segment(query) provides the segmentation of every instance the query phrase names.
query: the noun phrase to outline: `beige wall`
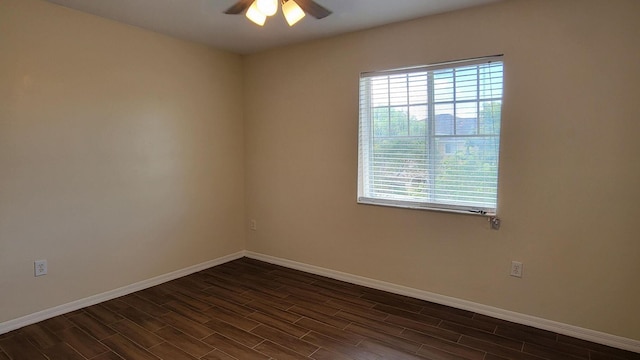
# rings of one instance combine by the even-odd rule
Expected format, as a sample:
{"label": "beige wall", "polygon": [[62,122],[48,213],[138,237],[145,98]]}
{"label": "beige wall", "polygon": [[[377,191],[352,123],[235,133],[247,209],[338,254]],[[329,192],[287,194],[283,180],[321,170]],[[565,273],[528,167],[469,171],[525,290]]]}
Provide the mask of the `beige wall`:
{"label": "beige wall", "polygon": [[[239,56],[209,49],[36,0],[0,0],[0,322],[5,321],[227,255],[244,249],[244,203],[242,101],[242,62]],[[33,277],[33,260],[48,259],[49,275]]]}
{"label": "beige wall", "polygon": [[[640,1],[520,0],[462,11],[249,56],[245,60],[245,129],[247,217],[257,219],[258,231],[246,231],[248,250],[376,279],[617,335],[640,340],[640,280],[640,232],[637,225],[640,212],[640,104],[640,41]],[[498,215],[504,220],[501,231],[491,231],[484,217],[356,205],[358,88],[359,72],[495,54],[505,53],[505,87]],[[524,261],[524,279],[508,276],[511,259]]]}

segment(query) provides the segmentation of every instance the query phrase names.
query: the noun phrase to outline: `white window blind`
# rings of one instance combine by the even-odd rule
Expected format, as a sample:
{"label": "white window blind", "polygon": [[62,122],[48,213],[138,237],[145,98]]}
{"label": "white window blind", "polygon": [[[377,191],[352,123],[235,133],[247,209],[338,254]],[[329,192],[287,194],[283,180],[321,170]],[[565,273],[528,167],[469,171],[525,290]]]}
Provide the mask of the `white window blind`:
{"label": "white window blind", "polygon": [[358,202],[403,207],[495,214],[497,199],[500,125],[503,88],[503,64],[501,55],[484,58],[458,61],[434,65],[361,74],[360,81]]}

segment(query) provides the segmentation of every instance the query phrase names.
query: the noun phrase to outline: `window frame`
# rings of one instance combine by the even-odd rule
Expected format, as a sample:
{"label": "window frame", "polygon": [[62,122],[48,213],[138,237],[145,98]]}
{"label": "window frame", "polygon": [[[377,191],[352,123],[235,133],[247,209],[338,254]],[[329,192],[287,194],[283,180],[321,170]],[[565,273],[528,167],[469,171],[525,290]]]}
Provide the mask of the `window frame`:
{"label": "window frame", "polygon": [[[436,141],[434,108],[439,103],[434,99],[433,76],[433,71],[453,69],[468,66],[475,66],[497,62],[501,63],[502,71],[499,100],[491,96],[491,102],[500,101],[500,115],[498,119],[498,125],[502,122],[501,112],[504,96],[504,59],[502,54],[478,58],[450,61],[422,66],[402,68],[371,72],[360,73],[359,100],[358,157],[358,185],[357,200],[358,204],[386,206],[404,208],[441,211],[488,216],[495,216],[497,212],[499,187],[499,169],[501,125],[496,134],[481,134],[480,129],[480,114],[478,110],[476,119],[477,127],[475,138],[495,136],[497,140],[496,166],[495,175],[495,207],[463,205],[422,200],[418,201],[403,199],[395,199],[390,197],[365,197],[365,188],[369,187],[370,176],[365,176],[367,162],[371,162],[371,150],[364,150],[371,149],[375,136],[373,132],[374,122],[371,89],[368,89],[369,93],[363,95],[362,80],[381,76],[406,75],[413,73],[427,73],[427,111],[429,115],[426,125],[427,129],[424,136],[428,145],[427,156],[430,160],[425,160],[423,165],[430,165],[436,161],[432,159]],[[450,103],[457,104],[468,102],[474,102],[478,104],[482,101],[479,95],[481,89],[477,88],[477,95],[475,101],[463,100],[458,101],[454,98]],[[452,139],[459,140],[465,136],[453,135]],[[453,124],[454,129],[457,122],[454,111]],[[403,106],[410,107],[412,103],[408,100]],[[363,106],[363,96],[368,103]],[[392,108],[393,106],[390,101],[386,106]],[[407,91],[407,98],[412,97]],[[457,92],[455,86],[453,92]],[[389,133],[388,137],[394,136]]]}

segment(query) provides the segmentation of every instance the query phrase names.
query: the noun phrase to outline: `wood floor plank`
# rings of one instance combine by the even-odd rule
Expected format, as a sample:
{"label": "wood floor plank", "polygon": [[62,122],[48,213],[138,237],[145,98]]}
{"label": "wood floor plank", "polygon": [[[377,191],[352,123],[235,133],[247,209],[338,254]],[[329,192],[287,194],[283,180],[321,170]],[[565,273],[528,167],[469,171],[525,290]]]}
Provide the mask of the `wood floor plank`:
{"label": "wood floor plank", "polygon": [[[255,320],[256,324],[264,324],[281,331],[290,335],[298,338],[309,332],[309,329],[292,323],[275,318],[269,316],[259,312],[256,312],[246,316],[250,319]],[[301,320],[305,318],[299,319]]]}
{"label": "wood floor plank", "polygon": [[51,360],[84,360],[86,359],[82,356],[75,350],[66,343],[60,342],[44,350],[43,353]]}
{"label": "wood floor plank", "polygon": [[340,311],[340,312],[336,314],[336,317],[350,322],[351,323],[358,324],[372,328],[385,333],[393,335],[397,335],[401,334],[404,329],[404,326],[399,326],[395,324],[384,321],[374,320],[367,317],[364,317],[344,311]]}
{"label": "wood floor plank", "polygon": [[103,306],[107,309],[115,313],[119,313],[119,311],[129,306],[129,305],[122,301],[123,296],[119,298],[113,299],[99,304]]}
{"label": "wood floor plank", "polygon": [[513,360],[503,357],[488,353],[487,353],[484,359],[485,360]]}
{"label": "wood floor plank", "polygon": [[255,300],[259,300],[263,303],[281,310],[286,310],[295,304],[288,301],[286,297],[290,294],[284,292],[278,297],[265,293],[253,290],[251,290],[244,294],[249,296]]}
{"label": "wood floor plank", "polygon": [[371,352],[378,354],[382,358],[386,360],[421,360],[428,359],[427,357],[423,357],[412,353],[399,350],[394,347],[376,340],[371,340],[367,339],[361,343],[357,346]]}
{"label": "wood floor plank", "polygon": [[574,338],[559,334],[557,338],[560,343],[570,344],[580,346],[589,349],[590,355],[592,359],[596,357],[601,358],[606,358],[606,356],[610,356],[625,359],[640,360],[640,353],[636,353],[620,349],[613,348],[609,346],[604,345],[595,343],[580,339]]}
{"label": "wood floor plank", "polygon": [[[154,317],[136,308],[132,307],[128,307],[122,310],[121,310],[120,314],[127,318],[138,325],[152,332],[166,326],[165,322],[160,320],[160,317]],[[165,316],[166,314],[160,315]]]}
{"label": "wood floor plank", "polygon": [[317,277],[308,273],[292,271],[291,269],[276,269],[270,272],[272,275],[276,276],[276,280],[283,278],[294,280],[297,282],[302,283],[310,284],[317,281]]}
{"label": "wood floor plank", "polygon": [[499,325],[494,334],[507,338],[522,341],[527,345],[528,344],[541,346],[545,348],[550,348],[552,352],[585,359],[589,359],[589,350],[575,345],[558,342],[555,335],[551,336],[540,336],[540,334],[529,332],[531,331],[522,331],[516,328],[506,328]]}
{"label": "wood floor plank", "polygon": [[432,336],[420,333],[407,329],[400,335],[402,337],[416,342],[422,344],[424,349],[418,351],[419,354],[427,354],[426,350],[428,350],[432,353],[431,357],[435,357],[438,352],[432,350],[433,348],[471,360],[481,360],[485,357],[485,352],[480,350],[474,349],[457,343],[458,338],[454,341],[446,340]]}
{"label": "wood floor plank", "polygon": [[491,333],[457,324],[445,321],[438,327],[455,332],[468,337],[496,344],[508,348],[520,351],[525,343],[523,341],[511,339]]}
{"label": "wood floor plank", "polygon": [[339,299],[331,299],[325,304],[329,306],[335,307],[343,311],[349,312],[357,315],[370,318],[376,320],[385,320],[389,315],[388,313],[376,310],[371,308],[376,304],[373,303],[369,306],[365,306],[354,304],[350,302]]}
{"label": "wood floor plank", "polygon": [[358,298],[364,294],[363,287],[359,285],[352,284],[337,280],[324,277],[320,277],[315,281],[311,284],[325,290],[332,294],[340,293],[344,296],[348,296],[348,299],[354,298]]}
{"label": "wood floor plank", "polygon": [[565,353],[559,352],[551,348],[535,344],[525,343],[522,351],[525,353],[535,355],[546,359],[553,360],[582,360],[589,359],[589,354],[585,357],[572,355]]}
{"label": "wood floor plank", "polygon": [[356,345],[360,342],[366,338],[362,336],[339,328],[338,328],[307,318],[303,318],[295,323],[305,328],[334,339],[341,342],[349,344]]}
{"label": "wood floor plank", "polygon": [[113,323],[123,319],[123,317],[114,312],[109,310],[105,307],[100,304],[90,306],[84,309],[86,313],[92,316],[105,325],[109,325]]}
{"label": "wood floor plank", "polygon": [[115,353],[111,351],[108,352],[103,354],[96,357],[91,358],[91,360],[124,360],[124,359]]}
{"label": "wood floor plank", "polygon": [[508,358],[515,358],[521,360],[539,360],[543,358],[536,356],[527,354],[520,351],[498,345],[497,344],[469,337],[465,335],[461,338],[459,342],[460,344],[496,355],[501,356]]}
{"label": "wood floor plank", "polygon": [[[246,306],[246,304],[242,305],[234,302],[227,299],[222,296],[221,297],[215,296],[210,296],[206,298],[206,300],[217,307],[220,307],[236,313],[242,316],[246,316],[256,311],[251,308]],[[208,311],[204,311],[205,313]]]}
{"label": "wood floor plank", "polygon": [[216,333],[209,336],[203,339],[204,342],[216,348],[222,352],[238,359],[247,360],[263,360],[269,359],[269,357],[243,345],[233,340]]}
{"label": "wood floor plank", "polygon": [[103,344],[75,326],[74,327],[61,331],[57,333],[60,339],[71,346],[82,355],[87,358],[90,359],[102,354],[108,352],[108,348],[103,345]]}
{"label": "wood floor plank", "polygon": [[[200,311],[204,311],[212,307],[212,305],[204,301],[195,298],[196,295],[192,293],[188,290],[184,290],[179,288],[174,292],[166,296],[172,300],[175,300],[195,310]],[[165,305],[169,302],[166,302],[162,305]]]}
{"label": "wood floor plank", "polygon": [[181,302],[176,300],[177,301],[172,301],[167,303],[163,305],[163,307],[181,315],[192,320],[202,324],[210,320],[210,318],[202,313]]}
{"label": "wood floor plank", "polygon": [[497,325],[487,322],[481,320],[477,320],[473,318],[466,316],[460,315],[456,312],[448,312],[443,310],[430,308],[431,307],[424,307],[420,314],[426,315],[437,318],[453,323],[481,330],[492,333],[496,330]]}
{"label": "wood floor plank", "polygon": [[288,309],[289,311],[293,308],[302,308],[330,316],[333,316],[340,311],[340,308],[329,304],[328,301],[322,302],[313,302],[306,299],[301,298],[296,295],[291,295],[286,298],[295,305]]}
{"label": "wood floor plank", "polygon": [[320,360],[351,360],[353,359],[349,357],[333,351],[328,350],[324,348],[321,348],[309,357],[313,358],[311,359]]}
{"label": "wood floor plank", "polygon": [[298,287],[288,286],[283,286],[283,291],[287,294],[293,296],[311,303],[324,304],[331,300],[332,298],[321,293],[313,285],[309,285],[303,284]]}
{"label": "wood floor plank", "polygon": [[255,350],[272,358],[280,360],[299,360],[308,359],[308,358],[289,349],[279,345],[267,340],[261,343],[254,348]]}
{"label": "wood floor plank", "polygon": [[209,287],[208,286],[208,285],[198,280],[197,276],[186,276],[188,277],[183,277],[179,279],[178,278],[178,283],[182,286],[189,289],[199,290],[203,290]]}
{"label": "wood floor plank", "polygon": [[532,339],[533,337],[538,338],[543,338],[551,340],[557,340],[558,334],[552,332],[547,330],[539,329],[529,326],[515,323],[505,320],[494,318],[484,315],[475,313],[473,316],[474,319],[490,323],[497,325],[496,333],[504,331],[514,331],[515,333],[526,334],[527,338],[523,338],[522,340]]}
{"label": "wood floor plank", "polygon": [[122,335],[146,349],[164,342],[164,340],[155,334],[147,330],[127,319],[122,320],[117,322],[110,325],[110,327],[117,331],[118,333]]}
{"label": "wood floor plank", "polygon": [[261,325],[252,331],[252,333],[270,341],[278,344],[303,355],[308,356],[317,350],[319,347],[309,343],[267,326]]}
{"label": "wood floor plank", "polygon": [[371,301],[384,305],[397,308],[406,311],[415,313],[419,313],[424,308],[421,306],[407,303],[403,301],[399,300],[392,296],[386,295],[386,296],[375,294],[366,293],[359,298]]}
{"label": "wood floor plank", "polygon": [[171,312],[162,316],[161,319],[166,323],[197,339],[202,339],[212,334],[214,331],[207,327],[190,319],[183,317],[175,312]]}
{"label": "wood floor plank", "polygon": [[10,338],[11,338],[21,333],[22,329],[17,329],[19,330],[14,330],[6,333],[0,334],[0,340],[4,340]]}
{"label": "wood floor plank", "polygon": [[43,326],[52,332],[55,333],[62,330],[70,328],[76,326],[65,317],[63,316],[57,316],[50,319],[44,321],[40,323]]}
{"label": "wood floor plank", "polygon": [[234,276],[233,272],[228,270],[224,270],[220,267],[209,269],[206,273],[215,279],[215,283],[219,284],[226,287],[230,289],[238,292],[243,293],[251,289],[245,282],[240,280],[242,279],[237,277],[239,276]]}
{"label": "wood floor plank", "polygon": [[255,346],[263,341],[264,339],[256,335],[236,327],[225,322],[217,319],[213,319],[208,322],[205,325],[219,334],[236,341],[250,348]]}
{"label": "wood floor plank", "polygon": [[590,350],[589,359],[594,360],[609,360],[638,359],[640,358],[640,354],[627,352],[628,353],[619,353],[615,351],[612,353],[616,353],[616,355],[612,355],[611,352],[605,353],[598,352]]}
{"label": "wood floor plank", "polygon": [[142,290],[136,293],[136,295],[154,303],[158,305],[161,305],[173,299],[172,297],[169,297],[174,291],[165,286],[159,285],[153,287]]}
{"label": "wood floor plank", "polygon": [[40,349],[44,349],[55,345],[61,341],[57,336],[42,325],[38,323],[24,327],[22,330],[22,334],[35,346]]}
{"label": "wood floor plank", "polygon": [[313,331],[303,337],[302,339],[321,348],[327,349],[331,349],[333,352],[341,354],[355,360],[376,360],[381,359],[381,356],[365,350],[356,346],[342,342],[333,338],[332,338]]}
{"label": "wood floor plank", "polygon": [[224,289],[235,293],[241,295],[248,291],[249,289],[243,286],[236,281],[226,279],[222,277],[217,276],[215,273],[214,267],[203,272],[209,279],[204,281],[208,283],[220,287]]}
{"label": "wood floor plank", "polygon": [[157,317],[161,316],[169,312],[169,310],[152,302],[146,300],[141,297],[135,294],[131,294],[122,298],[122,302],[127,304],[139,310],[152,316]]}
{"label": "wood floor plank", "polygon": [[[420,322],[428,325],[437,326],[441,322],[440,318],[422,314],[410,312],[399,308],[380,304],[374,305],[374,309],[393,316],[397,317],[401,317],[406,319]],[[470,322],[473,320],[469,318]],[[493,329],[494,327],[490,328]]]}
{"label": "wood floor plank", "polygon": [[303,317],[310,318],[327,324],[339,328],[344,328],[351,322],[340,318],[313,310],[307,307],[302,307],[295,304],[289,311],[299,316],[296,321]]}
{"label": "wood floor plank", "polygon": [[130,360],[158,360],[158,357],[150,353],[138,345],[119,334],[116,334],[101,341],[111,349],[117,354],[125,359]]}
{"label": "wood floor plank", "polygon": [[188,353],[195,357],[199,358],[212,351],[212,347],[197,339],[192,337],[177,329],[171,326],[167,326],[155,332],[156,334],[161,337],[167,342]]}
{"label": "wood floor plank", "polygon": [[433,331],[428,331],[428,329],[423,329],[424,331],[419,332],[409,328],[404,330],[399,336],[405,338],[409,339],[426,344],[430,344],[431,339],[436,339],[433,341],[443,340],[447,342],[458,342],[461,336],[462,335],[441,329],[437,328]]}
{"label": "wood floor plank", "polygon": [[397,326],[401,326],[418,332],[430,335],[441,338],[446,340],[455,341],[459,339],[461,335],[453,331],[430,325],[423,323],[424,322],[415,321],[401,317],[398,317],[394,315],[390,315],[385,321],[386,322]]}
{"label": "wood floor plank", "polygon": [[69,318],[69,320],[77,325],[77,326],[88,334],[97,339],[100,340],[113,335],[116,333],[114,330],[100,322],[86,313],[81,313],[76,315]]}
{"label": "wood floor plank", "polygon": [[281,310],[281,309],[276,308],[257,300],[255,300],[245,305],[248,307],[273,317],[281,320],[286,321],[293,323],[301,318],[302,316],[294,312]]}
{"label": "wood floor plank", "polygon": [[13,360],[47,360],[46,356],[39,351],[22,333],[8,338],[0,340],[0,348]]}
{"label": "wood floor plank", "polygon": [[336,299],[353,303],[353,304],[361,306],[366,307],[372,303],[372,301],[367,300],[360,297],[356,297],[348,293],[343,293],[342,291],[327,289],[321,288],[323,287],[318,287],[318,292],[328,297],[332,300],[332,299]]}
{"label": "wood floor plank", "polygon": [[179,360],[198,360],[197,358],[166,342],[164,342],[149,349],[150,352],[162,359]]}
{"label": "wood floor plank", "polygon": [[[244,294],[246,293],[240,294],[237,293],[216,285],[212,283],[208,283],[209,286],[203,290],[203,292],[217,298],[226,299],[237,304],[243,305],[253,300],[254,299]],[[209,302],[209,298],[205,296],[204,300]]]}
{"label": "wood floor plank", "polygon": [[208,354],[201,358],[201,360],[239,360],[235,358],[216,349]]}
{"label": "wood floor plank", "polygon": [[479,352],[482,354],[481,357],[464,357],[441,350],[441,349],[424,345],[418,350],[418,354],[426,357],[431,360],[480,360],[484,359],[485,353],[483,352]]}
{"label": "wood floor plank", "polygon": [[345,329],[355,333],[367,338],[374,339],[378,341],[394,347],[394,348],[410,353],[416,353],[419,348],[420,348],[420,344],[413,341],[396,336],[383,333],[377,331],[373,329],[355,324],[351,324]]}
{"label": "wood floor plank", "polygon": [[[204,313],[212,319],[216,318],[226,322],[241,329],[248,331],[260,325],[260,323],[246,317],[244,317],[236,313],[223,308],[214,307],[214,308],[208,310]],[[252,314],[248,315],[251,316]]]}
{"label": "wood floor plank", "polygon": [[67,313],[63,314],[63,316],[68,318],[76,315],[85,313],[84,309],[80,309]]}

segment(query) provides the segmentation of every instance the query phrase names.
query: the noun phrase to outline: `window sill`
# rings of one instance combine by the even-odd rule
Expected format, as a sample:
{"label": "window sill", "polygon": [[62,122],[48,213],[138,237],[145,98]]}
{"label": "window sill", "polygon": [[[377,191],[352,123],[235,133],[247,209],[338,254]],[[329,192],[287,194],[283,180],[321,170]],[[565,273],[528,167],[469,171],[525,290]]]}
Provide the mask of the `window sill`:
{"label": "window sill", "polygon": [[496,210],[469,207],[463,206],[434,206],[434,204],[406,201],[399,201],[362,197],[358,197],[357,204],[391,207],[418,210],[422,210],[442,212],[486,217],[491,218],[496,217]]}

